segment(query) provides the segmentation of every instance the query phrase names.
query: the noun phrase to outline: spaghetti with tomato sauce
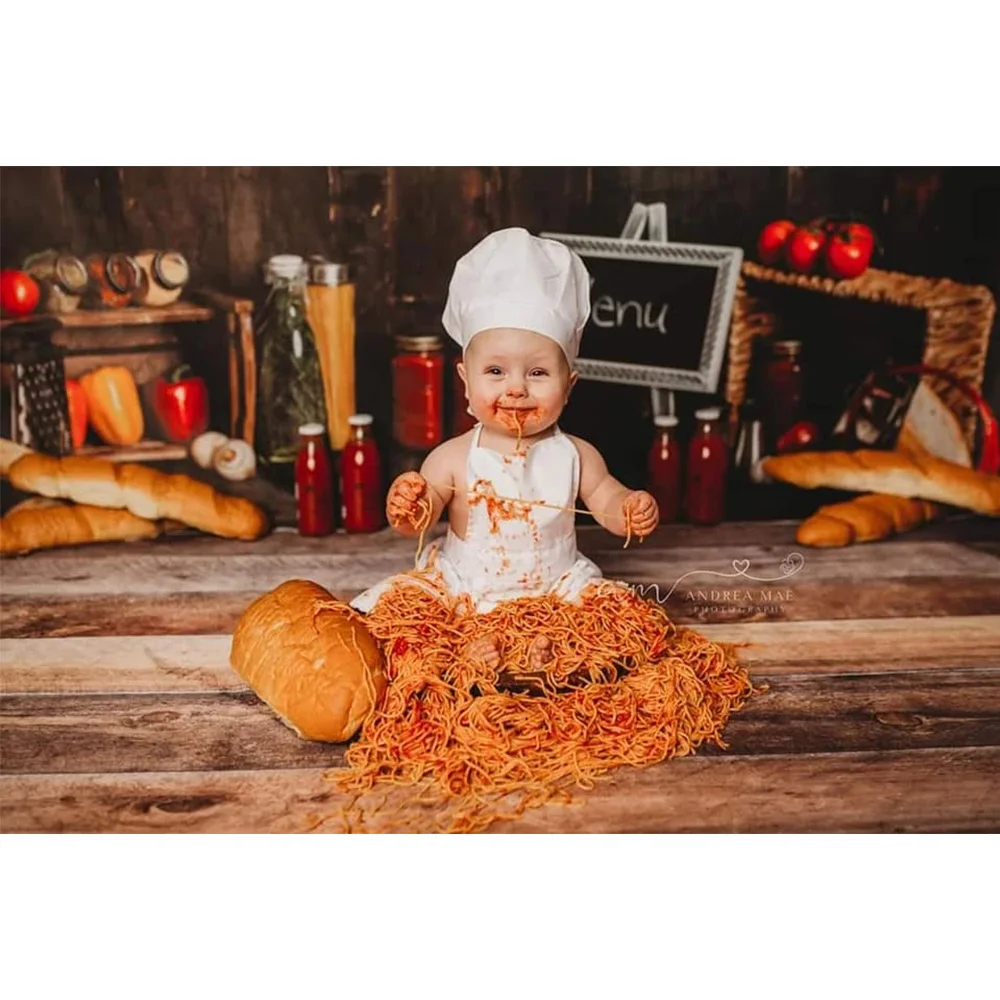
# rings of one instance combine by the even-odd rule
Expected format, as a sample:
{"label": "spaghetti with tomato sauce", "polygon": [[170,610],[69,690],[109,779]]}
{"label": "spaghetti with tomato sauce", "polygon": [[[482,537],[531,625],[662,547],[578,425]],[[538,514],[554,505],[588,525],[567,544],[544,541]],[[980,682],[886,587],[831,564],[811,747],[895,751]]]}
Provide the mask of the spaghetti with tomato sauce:
{"label": "spaghetti with tomato sauce", "polygon": [[[414,572],[387,591],[364,620],[386,655],[389,686],[384,699],[346,755],[346,767],[328,775],[353,798],[338,818],[346,831],[404,829],[416,832],[474,832],[553,801],[571,802],[573,790],[591,789],[598,777],[620,766],[645,767],[694,752],[707,741],[725,748],[722,732],[732,712],[739,710],[755,690],[732,645],[717,644],[693,631],[675,626],[661,607],[638,597],[624,585],[603,580],[584,592],[578,605],[547,595],[505,602],[487,614],[475,614],[468,596],[452,597],[424,573]],[[465,654],[471,643],[489,634],[500,638],[500,671]],[[506,691],[500,674],[540,674],[538,692]],[[552,659],[540,669],[529,661],[530,642],[540,633],[552,639]],[[319,828],[335,817],[317,820]]]}

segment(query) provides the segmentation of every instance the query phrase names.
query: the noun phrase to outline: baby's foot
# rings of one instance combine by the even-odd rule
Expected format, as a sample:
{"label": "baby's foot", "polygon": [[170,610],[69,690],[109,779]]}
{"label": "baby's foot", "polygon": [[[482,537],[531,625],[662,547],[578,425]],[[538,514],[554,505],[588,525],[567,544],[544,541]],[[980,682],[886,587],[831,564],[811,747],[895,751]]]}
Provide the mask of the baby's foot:
{"label": "baby's foot", "polygon": [[472,641],[466,648],[465,653],[466,658],[474,664],[494,670],[498,670],[500,665],[500,648],[498,635],[491,633]]}
{"label": "baby's foot", "polygon": [[552,641],[549,637],[542,635],[538,635],[532,642],[528,651],[528,659],[529,667],[534,671],[541,671],[544,665],[553,658]]}

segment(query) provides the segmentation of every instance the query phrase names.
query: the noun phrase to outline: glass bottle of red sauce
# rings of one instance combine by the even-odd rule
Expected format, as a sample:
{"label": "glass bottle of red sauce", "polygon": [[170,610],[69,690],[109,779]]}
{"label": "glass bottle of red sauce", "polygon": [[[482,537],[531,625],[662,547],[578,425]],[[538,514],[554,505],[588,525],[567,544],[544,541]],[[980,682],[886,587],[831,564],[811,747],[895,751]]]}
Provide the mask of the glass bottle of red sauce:
{"label": "glass bottle of red sauce", "polygon": [[475,416],[470,413],[464,382],[458,372],[458,364],[462,363],[463,357],[459,355],[455,358],[452,375],[453,382],[452,391],[453,403],[452,432],[453,436],[458,436],[473,428],[477,422]]}
{"label": "glass bottle of red sauce", "polygon": [[352,533],[375,532],[383,526],[383,512],[384,500],[381,484],[381,463],[376,443],[369,430],[374,419],[369,414],[355,414],[348,418],[351,436],[341,453],[341,482],[342,522],[345,530]]}
{"label": "glass bottle of red sauce", "polygon": [[395,338],[396,352],[392,362],[392,378],[394,407],[393,438],[401,446],[417,450],[430,450],[443,440],[444,360],[442,337],[431,336],[399,336]]}
{"label": "glass bottle of red sauce", "polygon": [[651,492],[656,500],[659,508],[659,520],[661,524],[676,521],[679,514],[681,497],[681,449],[676,430],[678,418],[672,415],[654,416],[656,434],[648,456],[648,478]]}
{"label": "glass bottle of red sauce", "polygon": [[295,463],[295,493],[299,533],[304,536],[324,536],[334,531],[333,472],[325,440],[325,429],[321,423],[305,423],[298,428],[300,444]]}
{"label": "glass bottle of red sauce", "polygon": [[761,392],[758,397],[765,404],[765,425],[771,446],[803,416],[802,410],[804,387],[804,376],[801,355],[801,342],[796,340],[781,340],[770,343],[763,366]]}
{"label": "glass bottle of red sauce", "polygon": [[726,484],[728,464],[728,448],[721,424],[721,411],[719,407],[710,407],[697,410],[695,416],[698,426],[688,445],[687,478],[685,496],[685,510],[689,521],[696,524],[709,525],[722,521],[725,514]]}

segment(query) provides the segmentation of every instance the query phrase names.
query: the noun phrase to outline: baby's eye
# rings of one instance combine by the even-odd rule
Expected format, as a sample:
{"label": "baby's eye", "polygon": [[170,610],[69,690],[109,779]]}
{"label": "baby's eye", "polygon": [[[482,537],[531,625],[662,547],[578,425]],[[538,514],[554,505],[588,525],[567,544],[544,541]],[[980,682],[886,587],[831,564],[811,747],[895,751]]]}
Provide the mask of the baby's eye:
{"label": "baby's eye", "polygon": [[485,374],[490,375],[501,375],[502,371],[499,367],[495,366],[491,366],[485,370]]}
{"label": "baby's eye", "polygon": [[544,377],[548,375],[547,370],[539,368],[535,368],[529,372],[529,377]]}

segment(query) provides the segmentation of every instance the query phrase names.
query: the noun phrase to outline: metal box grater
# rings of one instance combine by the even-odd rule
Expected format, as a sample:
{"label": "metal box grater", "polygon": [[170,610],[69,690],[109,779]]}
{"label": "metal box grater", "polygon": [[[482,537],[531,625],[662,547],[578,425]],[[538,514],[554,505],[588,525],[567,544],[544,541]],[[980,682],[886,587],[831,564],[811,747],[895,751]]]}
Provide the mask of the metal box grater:
{"label": "metal box grater", "polygon": [[[11,375],[10,398],[10,416],[11,436],[15,442],[45,453],[59,456],[73,453],[65,380],[65,372],[62,352],[51,343],[46,335],[28,342],[18,336],[12,344],[8,336],[4,361],[9,361]],[[4,334],[15,333],[13,327]],[[25,329],[24,333],[39,333]]]}

